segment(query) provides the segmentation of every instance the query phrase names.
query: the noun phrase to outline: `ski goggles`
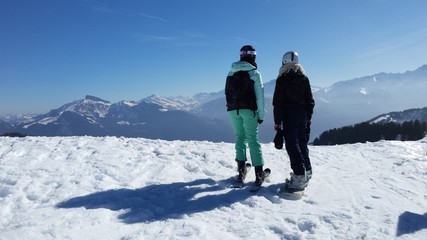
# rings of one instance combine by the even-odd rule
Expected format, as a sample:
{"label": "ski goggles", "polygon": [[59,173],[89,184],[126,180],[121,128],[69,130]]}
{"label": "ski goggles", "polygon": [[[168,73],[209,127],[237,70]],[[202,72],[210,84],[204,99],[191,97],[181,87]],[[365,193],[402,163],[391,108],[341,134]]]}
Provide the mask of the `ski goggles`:
{"label": "ski goggles", "polygon": [[248,51],[243,50],[241,52],[240,50],[240,55],[256,55],[256,51],[252,50],[246,50]]}

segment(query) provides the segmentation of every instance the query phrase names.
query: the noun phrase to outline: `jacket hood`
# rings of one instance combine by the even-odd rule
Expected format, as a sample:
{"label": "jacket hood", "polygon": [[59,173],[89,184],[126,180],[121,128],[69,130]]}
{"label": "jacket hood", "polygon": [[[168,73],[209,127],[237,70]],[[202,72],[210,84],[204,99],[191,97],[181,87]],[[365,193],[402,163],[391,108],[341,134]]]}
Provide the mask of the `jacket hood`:
{"label": "jacket hood", "polygon": [[232,72],[245,71],[256,70],[257,68],[251,64],[245,61],[238,61],[240,62],[236,62],[232,63],[231,69],[230,72]]}

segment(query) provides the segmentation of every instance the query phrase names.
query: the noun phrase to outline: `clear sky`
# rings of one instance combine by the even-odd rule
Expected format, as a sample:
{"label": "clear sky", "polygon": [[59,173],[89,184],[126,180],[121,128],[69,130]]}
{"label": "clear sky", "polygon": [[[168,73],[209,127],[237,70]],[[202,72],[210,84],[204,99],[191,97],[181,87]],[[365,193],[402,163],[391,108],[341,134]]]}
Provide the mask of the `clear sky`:
{"label": "clear sky", "polygon": [[314,86],[327,87],[336,82],[381,72],[406,72],[427,63],[427,0],[359,0],[355,1],[333,0],[115,0],[0,0],[0,114],[23,113],[45,113],[66,103],[92,95],[114,102],[122,100],[139,100],[153,94],[164,96],[192,96],[197,93],[218,91],[224,88],[225,78],[233,61],[238,61],[240,47],[249,43],[256,48],[258,66],[265,83],[276,78],[283,54],[290,49],[299,52],[301,62]]}

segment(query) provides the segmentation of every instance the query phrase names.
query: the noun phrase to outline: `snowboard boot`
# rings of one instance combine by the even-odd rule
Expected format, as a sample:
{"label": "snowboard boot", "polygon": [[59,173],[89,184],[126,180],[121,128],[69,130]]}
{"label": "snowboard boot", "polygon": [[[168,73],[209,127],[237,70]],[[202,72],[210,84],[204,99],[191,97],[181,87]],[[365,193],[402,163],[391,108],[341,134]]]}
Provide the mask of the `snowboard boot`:
{"label": "snowboard boot", "polygon": [[244,182],[245,178],[246,178],[247,172],[246,161],[237,161],[238,169],[238,174],[239,172],[237,179],[238,182]]}
{"label": "snowboard boot", "polygon": [[307,179],[305,175],[296,175],[292,173],[291,172],[291,177],[290,179],[286,179],[285,184],[285,188],[290,192],[294,192],[303,191],[307,185],[308,183]]}
{"label": "snowboard boot", "polygon": [[264,175],[263,166],[256,166],[255,169],[255,174],[256,178],[255,183],[256,186],[261,186],[263,184],[264,180]]}

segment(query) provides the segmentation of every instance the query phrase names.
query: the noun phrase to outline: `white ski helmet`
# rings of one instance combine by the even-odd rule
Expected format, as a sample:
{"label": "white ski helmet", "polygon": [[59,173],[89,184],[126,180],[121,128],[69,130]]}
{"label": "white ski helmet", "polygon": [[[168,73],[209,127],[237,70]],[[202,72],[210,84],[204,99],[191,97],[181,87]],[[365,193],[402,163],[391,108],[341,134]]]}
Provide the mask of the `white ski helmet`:
{"label": "white ski helmet", "polygon": [[298,53],[294,51],[290,51],[286,52],[283,56],[282,61],[283,64],[290,63],[292,62],[297,64],[298,62],[299,64],[299,60]]}

